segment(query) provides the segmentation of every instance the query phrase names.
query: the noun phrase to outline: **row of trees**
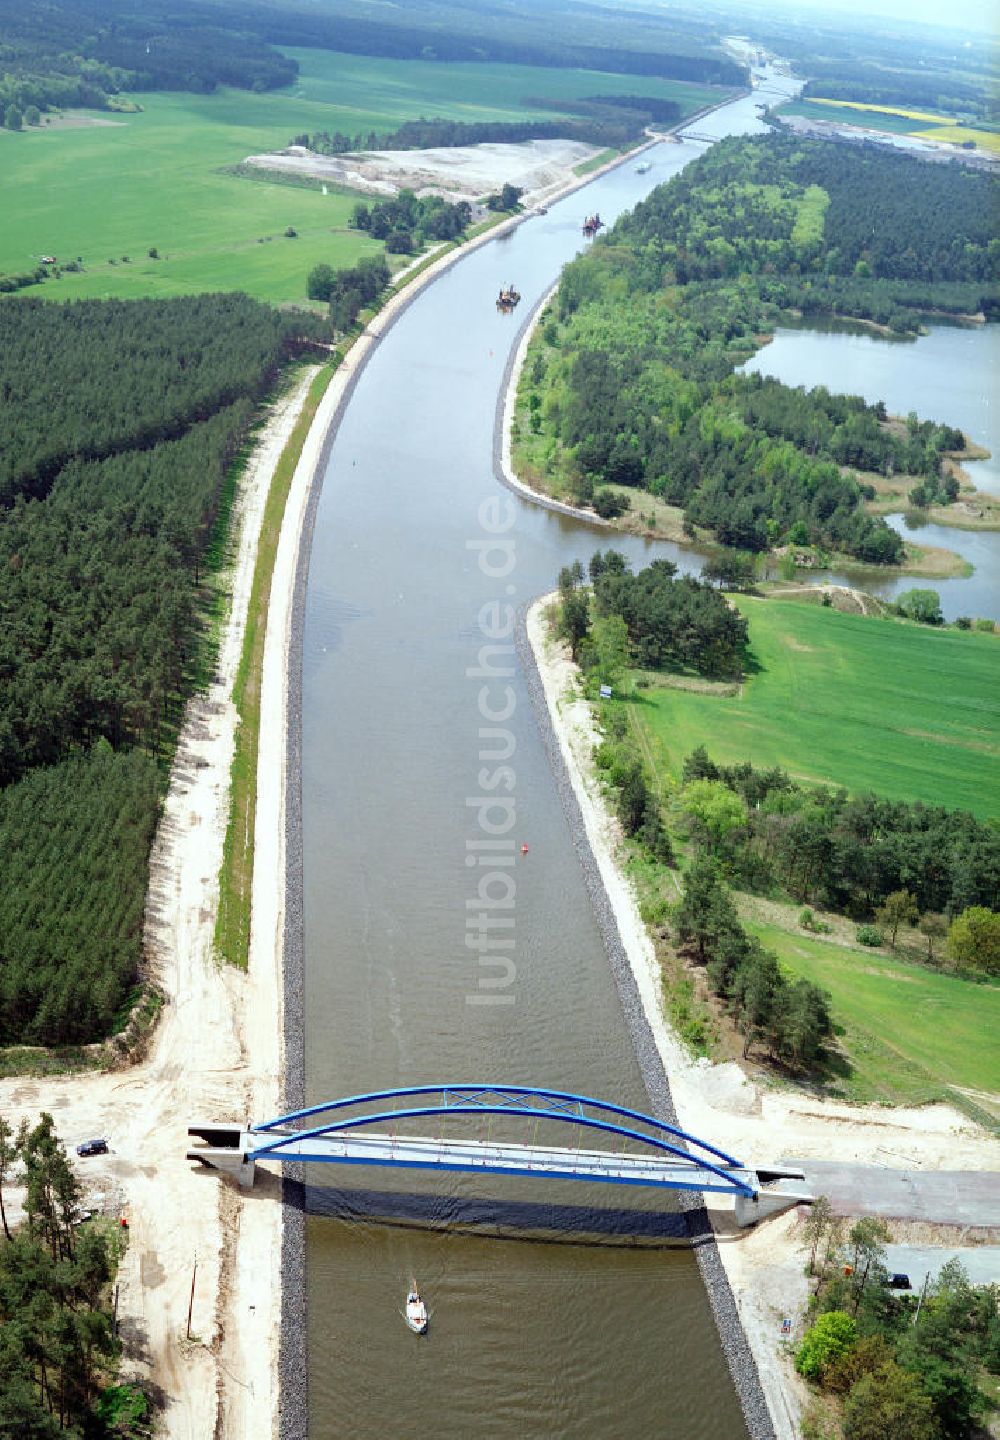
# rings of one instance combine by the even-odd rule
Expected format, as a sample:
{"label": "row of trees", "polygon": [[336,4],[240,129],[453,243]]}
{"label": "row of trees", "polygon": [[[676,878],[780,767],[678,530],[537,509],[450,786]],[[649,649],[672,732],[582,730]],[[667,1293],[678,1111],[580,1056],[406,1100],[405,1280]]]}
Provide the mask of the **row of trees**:
{"label": "row of trees", "polygon": [[864,1216],[848,1228],[821,1195],[814,1204],[803,1228],[803,1248],[808,1252],[808,1272],[817,1281],[809,1305],[810,1324],[795,1352],[796,1369],[826,1396],[825,1415],[836,1422],[845,1440],[971,1440],[992,1406],[977,1382],[978,1374],[1000,1375],[1000,1286],[973,1287],[959,1261],[951,1260],[919,1297],[890,1288],[885,1247],[892,1237],[884,1220]]}
{"label": "row of trees", "polygon": [[391,277],[389,267],[384,255],[361,258],[354,267],[335,270],[327,264],[321,263],[310,272],[307,282],[307,293],[311,299],[328,302],[331,323],[336,331],[346,332],[355,322],[361,310],[372,305],[384,291]]}
{"label": "row of trees", "polygon": [[385,241],[387,251],[391,253],[409,253],[434,242],[459,239],[472,220],[472,209],[467,201],[451,203],[440,197],[418,198],[412,190],[404,189],[393,199],[368,203],[360,202],[354,206],[350,222],[351,227],[369,234],[373,239]]}
{"label": "row of trees", "polygon": [[738,804],[728,812],[733,821],[717,839],[716,854],[739,885],[762,892],[786,893],[802,903],[810,902],[864,921],[873,918],[889,896],[903,891],[912,896],[918,913],[957,915],[975,905],[1000,910],[1000,831],[967,812],[865,794],[852,796],[842,789],[800,785],[779,768],[760,770],[746,762],[733,766],[717,765],[701,746],[683,762],[684,785],[697,781],[729,795]]}
{"label": "row of trees", "polygon": [[436,117],[407,120],[392,131],[378,132],[371,130],[350,135],[340,131],[303,133],[294,136],[291,143],[325,155],[387,150],[411,150],[497,143],[515,144],[533,140],[566,138],[607,148],[633,144],[651,124],[672,125],[681,119],[681,107],[676,101],[638,95],[611,95],[580,98],[531,97],[521,102],[528,108],[560,111],[560,118],[555,120],[487,121],[472,122]]}
{"label": "row of trees", "polygon": [[[725,1003],[744,1039],[744,1058],[749,1056],[754,1046],[762,1046],[777,1060],[803,1072],[814,1069],[823,1057],[825,1044],[833,1029],[828,994],[807,980],[789,980],[781,970],[777,957],[743,929],[726,889],[718,862],[707,846],[701,849],[686,873],[682,897],[674,913],[674,930],[677,940],[703,966],[712,991]],[[698,795],[687,797],[694,814],[700,808]]]}
{"label": "row of trees", "polygon": [[[17,1135],[0,1115],[0,1213],[4,1235],[0,1240],[0,1433],[23,1440],[54,1440],[58,1437],[104,1436],[109,1433],[99,1421],[100,1397],[119,1356],[109,1290],[119,1259],[118,1243],[109,1229],[93,1223],[77,1226],[82,1191],[55,1131],[52,1115],[44,1114],[33,1128],[23,1123]],[[24,1189],[24,1224],[15,1231],[8,1223],[2,1191],[16,1171]]]}

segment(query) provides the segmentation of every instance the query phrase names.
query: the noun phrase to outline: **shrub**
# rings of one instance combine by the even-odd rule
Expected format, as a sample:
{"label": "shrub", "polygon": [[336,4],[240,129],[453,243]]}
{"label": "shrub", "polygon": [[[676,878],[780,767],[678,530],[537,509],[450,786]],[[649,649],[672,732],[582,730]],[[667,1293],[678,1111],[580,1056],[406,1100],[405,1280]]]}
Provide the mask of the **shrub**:
{"label": "shrub", "polygon": [[856,934],[856,939],[859,944],[869,947],[876,948],[882,946],[884,942],[884,936],[881,930],[872,925],[863,925],[858,927]]}
{"label": "shrub", "polygon": [[821,1315],[804,1336],[795,1357],[795,1367],[807,1379],[818,1381],[825,1369],[832,1366],[853,1347],[857,1339],[857,1325],[853,1318],[842,1311],[831,1311]]}
{"label": "shrub", "polygon": [[596,489],[593,496],[593,508],[601,518],[608,519],[619,517],[630,508],[630,498],[608,488]]}
{"label": "shrub", "polygon": [[799,925],[813,933],[822,934],[831,933],[832,927],[829,923],[818,918],[811,909],[807,907],[802,910],[799,916]]}

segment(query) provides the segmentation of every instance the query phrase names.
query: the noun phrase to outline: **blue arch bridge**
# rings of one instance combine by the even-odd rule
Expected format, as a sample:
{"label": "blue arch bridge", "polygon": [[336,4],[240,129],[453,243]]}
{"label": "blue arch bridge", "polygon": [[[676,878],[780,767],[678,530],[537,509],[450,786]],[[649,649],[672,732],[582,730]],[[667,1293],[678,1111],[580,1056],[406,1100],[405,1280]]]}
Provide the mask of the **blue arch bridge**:
{"label": "blue arch bridge", "polygon": [[[810,1198],[801,1170],[747,1165],[719,1148],[655,1117],[595,1098],[543,1088],[478,1084],[406,1087],[352,1096],[298,1110],[265,1122],[245,1124],[195,1123],[187,1133],[201,1142],[188,1151],[188,1158],[235,1176],[244,1185],[251,1185],[257,1163],[318,1163],[491,1174],[709,1192],[733,1196],[736,1222],[746,1225]],[[553,1135],[565,1133],[571,1144],[553,1144]],[[455,1117],[472,1117],[451,1133]]]}

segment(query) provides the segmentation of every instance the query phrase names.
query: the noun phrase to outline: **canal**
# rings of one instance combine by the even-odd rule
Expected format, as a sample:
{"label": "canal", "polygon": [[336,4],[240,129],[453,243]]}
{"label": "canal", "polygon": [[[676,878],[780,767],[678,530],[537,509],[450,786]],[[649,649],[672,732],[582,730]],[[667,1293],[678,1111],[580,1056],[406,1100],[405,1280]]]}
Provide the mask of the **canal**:
{"label": "canal", "polygon": [[[481,656],[485,632],[502,630],[507,611],[551,587],[561,566],[591,556],[603,534],[510,496],[496,485],[491,460],[496,399],[520,319],[581,245],[581,218],[595,208],[609,221],[704,150],[694,143],[657,145],[645,175],[630,162],[463,260],[418,297],[375,352],[343,417],[326,470],[312,547],[305,620],[302,708],[306,1087],[309,1102],[370,1089],[442,1081],[506,1080],[590,1093],[643,1109],[648,1099],[521,672],[501,641],[492,657]],[[672,1436],[674,1440],[739,1440],[746,1431],[694,1256],[666,1240],[627,1245],[601,1238],[603,1210],[643,1211],[642,1231],[665,1205],[657,1194],[497,1181],[483,1223],[467,1234],[443,1226],[472,1216],[482,1185],[463,1177],[309,1176],[307,1235],[309,1434],[362,1440],[430,1429],[438,1437]],[[511,748],[500,796],[513,802],[516,896],[502,917],[514,920],[501,966],[471,947],[482,908],[474,859],[492,818],[472,803],[491,782],[484,755]],[[428,1342],[415,1342],[399,1316],[409,1276],[417,1277],[433,1315]],[[756,129],[758,93],[708,117],[714,134]],[[512,280],[525,298],[515,319],[497,315],[493,297]],[[629,541],[636,562],[659,552],[697,569],[696,555]]]}

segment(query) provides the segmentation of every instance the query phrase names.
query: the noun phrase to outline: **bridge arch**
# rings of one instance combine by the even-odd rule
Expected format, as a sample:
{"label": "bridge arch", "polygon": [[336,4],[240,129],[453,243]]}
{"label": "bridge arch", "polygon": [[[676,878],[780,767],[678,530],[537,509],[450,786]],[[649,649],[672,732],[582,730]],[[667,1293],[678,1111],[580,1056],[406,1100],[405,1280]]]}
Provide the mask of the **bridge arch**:
{"label": "bridge arch", "polygon": [[[324,1143],[356,1132],[380,1133],[379,1127],[422,1118],[446,1115],[503,1115],[555,1122],[606,1134],[645,1146],[651,1155],[681,1163],[687,1176],[683,1188],[722,1190],[740,1196],[753,1196],[756,1188],[746,1166],[727,1152],[671,1124],[636,1110],[588,1096],[538,1087],[476,1085],[423,1085],[363,1093],[300,1109],[250,1127],[245,1161],[296,1159],[334,1159]],[[618,1183],[665,1183],[680,1189],[679,1181],[623,1180],[621,1168],[614,1177]],[[443,1158],[437,1161],[439,1168],[470,1168],[449,1163]],[[301,1122],[321,1119],[323,1123],[301,1127]],[[396,1158],[395,1164],[415,1163]],[[626,1157],[609,1155],[621,1162]]]}

